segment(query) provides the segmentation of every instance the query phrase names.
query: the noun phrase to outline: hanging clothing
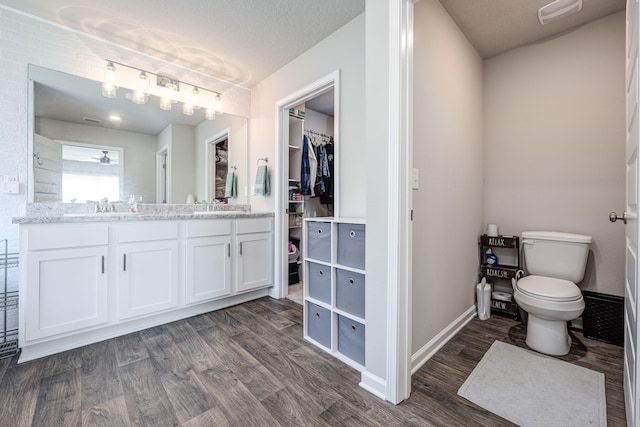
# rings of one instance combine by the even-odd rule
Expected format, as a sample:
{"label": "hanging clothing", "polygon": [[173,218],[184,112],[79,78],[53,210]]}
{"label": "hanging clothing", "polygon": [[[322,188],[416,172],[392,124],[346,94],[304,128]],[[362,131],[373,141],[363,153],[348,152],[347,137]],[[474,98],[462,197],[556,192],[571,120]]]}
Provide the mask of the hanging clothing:
{"label": "hanging clothing", "polygon": [[309,157],[310,174],[311,192],[310,196],[315,197],[316,195],[315,190],[315,186],[317,175],[317,171],[318,161],[315,153],[315,149],[312,145],[308,151]]}
{"label": "hanging clothing", "polygon": [[316,155],[318,160],[317,173],[314,190],[316,196],[321,196],[325,194],[327,190],[326,185],[325,186],[326,181],[331,175],[329,168],[326,149],[324,144],[321,144],[315,147]]}
{"label": "hanging clothing", "polygon": [[306,195],[308,196],[312,194],[311,168],[309,158],[310,145],[309,140],[306,135],[303,138],[302,154],[301,165],[301,193],[304,197]]}
{"label": "hanging clothing", "polygon": [[333,179],[334,171],[334,148],[333,137],[331,137],[326,145],[322,146],[324,150],[323,155],[326,160],[326,165],[328,170],[328,174],[323,181],[325,190],[323,194],[320,195],[320,200],[322,204],[333,204],[334,200],[334,177]]}

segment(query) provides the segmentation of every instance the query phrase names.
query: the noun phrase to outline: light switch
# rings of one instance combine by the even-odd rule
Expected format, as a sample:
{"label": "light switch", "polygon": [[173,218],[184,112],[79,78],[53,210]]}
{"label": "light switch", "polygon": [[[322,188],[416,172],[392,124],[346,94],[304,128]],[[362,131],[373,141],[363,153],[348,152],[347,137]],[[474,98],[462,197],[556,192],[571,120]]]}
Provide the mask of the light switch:
{"label": "light switch", "polygon": [[8,194],[19,194],[19,184],[20,183],[11,181],[9,182],[4,182],[3,185],[3,193]]}
{"label": "light switch", "polygon": [[419,169],[415,168],[413,168],[412,171],[412,189],[416,190],[419,189]]}

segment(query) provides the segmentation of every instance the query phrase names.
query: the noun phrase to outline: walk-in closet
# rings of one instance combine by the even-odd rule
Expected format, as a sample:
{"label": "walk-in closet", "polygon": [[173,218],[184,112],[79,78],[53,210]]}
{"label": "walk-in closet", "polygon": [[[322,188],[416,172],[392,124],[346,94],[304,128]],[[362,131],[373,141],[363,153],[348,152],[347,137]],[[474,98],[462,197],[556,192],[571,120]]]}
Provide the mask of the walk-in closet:
{"label": "walk-in closet", "polygon": [[303,225],[304,218],[334,216],[334,191],[336,143],[334,139],[334,89],[289,109],[288,124],[288,198],[285,210],[288,217],[288,246],[287,250],[288,298],[302,304],[303,300],[304,257],[303,250],[304,246]]}

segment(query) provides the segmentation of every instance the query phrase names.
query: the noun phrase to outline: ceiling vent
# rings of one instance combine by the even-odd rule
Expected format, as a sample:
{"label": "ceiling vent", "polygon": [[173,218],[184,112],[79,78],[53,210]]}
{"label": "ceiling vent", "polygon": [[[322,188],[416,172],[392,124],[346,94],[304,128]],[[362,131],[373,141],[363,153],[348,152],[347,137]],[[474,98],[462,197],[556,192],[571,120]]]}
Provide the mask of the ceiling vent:
{"label": "ceiling vent", "polygon": [[88,122],[97,124],[101,124],[102,122],[102,120],[100,119],[84,116],[83,118],[82,116],[82,120]]}
{"label": "ceiling vent", "polygon": [[582,8],[583,0],[556,0],[538,9],[538,16],[539,22],[543,25],[556,21],[572,14],[579,12]]}

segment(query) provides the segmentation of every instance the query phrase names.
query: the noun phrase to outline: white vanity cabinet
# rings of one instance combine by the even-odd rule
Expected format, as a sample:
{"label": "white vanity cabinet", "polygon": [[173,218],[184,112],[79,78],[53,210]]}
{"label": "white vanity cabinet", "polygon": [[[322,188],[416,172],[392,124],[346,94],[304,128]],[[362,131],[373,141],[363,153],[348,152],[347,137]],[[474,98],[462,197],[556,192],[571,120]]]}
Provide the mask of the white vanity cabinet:
{"label": "white vanity cabinet", "polygon": [[231,290],[232,220],[203,220],[201,221],[190,221],[186,225],[185,264],[185,300],[187,304],[191,304],[231,295]]}
{"label": "white vanity cabinet", "polygon": [[21,241],[19,327],[20,362],[29,360],[132,332],[267,296],[273,283],[273,216],[268,214],[259,214],[246,218],[232,216],[207,218],[185,214],[184,218],[156,220],[154,215],[141,215],[121,221],[110,220],[101,222],[90,216],[87,223],[73,222],[67,218],[59,223],[21,223],[20,231]]}
{"label": "white vanity cabinet", "polygon": [[154,221],[148,222],[119,224],[118,229],[118,310],[119,318],[124,319],[153,313],[177,307],[179,286],[178,222],[172,221]]}
{"label": "white vanity cabinet", "polygon": [[240,219],[236,221],[236,225],[235,248],[237,256],[236,269],[236,292],[243,292],[262,287],[272,284],[273,272],[273,232],[272,227],[273,223],[272,218],[255,218],[251,219]]}
{"label": "white vanity cabinet", "polygon": [[27,242],[28,249],[23,255],[28,274],[20,278],[25,292],[20,294],[21,301],[20,308],[24,308],[24,301],[28,299],[28,308],[24,313],[24,332],[27,340],[33,340],[80,330],[107,322],[107,300],[108,272],[106,266],[108,254],[108,229],[106,225],[92,226],[62,226],[52,230],[45,226],[37,226],[25,231],[21,238]]}

